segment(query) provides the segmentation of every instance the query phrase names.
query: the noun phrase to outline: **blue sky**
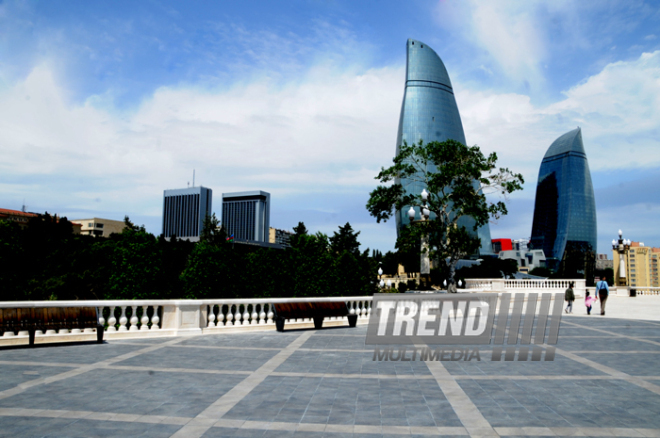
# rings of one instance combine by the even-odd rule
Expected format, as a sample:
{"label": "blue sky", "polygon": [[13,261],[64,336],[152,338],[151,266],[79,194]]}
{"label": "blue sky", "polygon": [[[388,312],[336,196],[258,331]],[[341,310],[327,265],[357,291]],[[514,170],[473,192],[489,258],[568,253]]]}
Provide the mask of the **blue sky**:
{"label": "blue sky", "polygon": [[214,209],[219,215],[222,192],[259,189],[272,193],[271,226],[290,229],[303,220],[311,230],[330,233],[348,221],[358,230],[364,247],[392,250],[395,237],[393,223],[377,224],[363,208],[379,168],[391,163],[404,84],[405,42],[409,37],[424,41],[441,56],[451,76],[468,143],[499,154],[500,164],[525,174],[525,190],[509,198],[510,215],[490,225],[493,238],[529,238],[538,168],[548,146],[560,135],[581,125],[595,189],[598,214],[599,252],[609,252],[609,243],[620,227],[628,238],[660,247],[660,196],[657,192],[660,164],[660,2],[624,1],[577,2],[496,1],[307,1],[281,2],[0,1],[0,189],[0,207],[55,212],[75,219],[93,216],[120,219],[126,214],[155,234],[161,233],[162,190],[187,186],[196,168],[197,182],[214,190]]}

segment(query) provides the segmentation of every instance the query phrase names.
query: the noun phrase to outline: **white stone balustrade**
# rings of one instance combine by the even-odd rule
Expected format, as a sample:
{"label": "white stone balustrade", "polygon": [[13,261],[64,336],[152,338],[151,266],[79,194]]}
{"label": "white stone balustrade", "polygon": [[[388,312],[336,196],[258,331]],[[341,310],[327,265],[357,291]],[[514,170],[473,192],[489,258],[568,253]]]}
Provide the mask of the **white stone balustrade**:
{"label": "white stone balustrade", "polygon": [[586,289],[586,281],[583,279],[547,279],[543,280],[531,279],[465,279],[466,287],[463,291],[467,292],[526,293],[563,292],[568,288],[570,283],[573,282],[576,295],[583,296]]}
{"label": "white stone balustrade", "polygon": [[[287,298],[253,299],[181,300],[90,301],[43,301],[21,302],[0,302],[0,308],[61,307],[97,307],[100,323],[106,328],[105,339],[203,334],[227,330],[246,330],[270,328],[275,326],[273,303],[323,301],[346,302],[350,313],[358,315],[358,321],[367,322],[371,311],[371,297],[332,297],[328,298]],[[57,331],[51,330],[44,334],[37,332],[37,337],[48,336],[54,343],[61,337],[71,340],[96,340],[95,328],[82,331],[74,329]],[[27,343],[28,332],[13,333],[6,332],[0,338],[0,345],[6,345]],[[310,319],[286,322],[288,327],[312,327],[314,322]],[[323,325],[347,324],[346,318],[327,318]]]}

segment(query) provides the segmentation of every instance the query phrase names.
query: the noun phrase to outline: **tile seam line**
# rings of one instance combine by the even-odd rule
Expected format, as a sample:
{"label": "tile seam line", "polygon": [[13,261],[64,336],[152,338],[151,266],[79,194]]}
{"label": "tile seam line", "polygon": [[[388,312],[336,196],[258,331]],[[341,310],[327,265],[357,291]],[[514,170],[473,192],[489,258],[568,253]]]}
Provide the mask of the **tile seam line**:
{"label": "tile seam line", "polygon": [[[25,417],[89,419],[91,421],[133,422],[149,424],[162,424],[181,425],[181,421],[188,420],[192,417],[176,417],[126,414],[86,411],[76,411],[20,408],[0,408],[0,416],[8,417],[15,416]],[[660,435],[660,429],[646,428],[587,427],[574,426],[570,427],[516,427],[498,426],[493,429],[501,436],[557,436],[568,431],[590,431],[592,436],[615,436],[614,431],[621,433],[632,432],[651,432]],[[236,420],[219,420],[210,427],[233,428],[253,430],[282,430],[270,427],[272,424],[283,425],[290,425],[283,430],[295,430],[304,429],[308,426],[326,430],[328,425],[319,423],[275,422],[241,421],[241,425],[231,423]],[[439,429],[447,434],[451,435],[466,429],[462,427],[436,426],[421,426],[425,429]],[[368,425],[352,425],[330,424],[328,426],[348,427],[382,428],[382,426]],[[393,430],[394,434],[401,435],[410,435],[404,431],[396,434],[397,430]],[[412,431],[416,426],[400,426]],[[107,418],[87,418],[91,416],[101,417],[108,416]],[[594,433],[603,432],[600,434],[594,435]]]}
{"label": "tile seam line", "polygon": [[597,331],[608,334],[611,336],[614,336],[618,338],[622,338],[644,342],[658,346],[660,346],[660,342],[658,342],[643,338],[634,336],[629,336],[609,331],[598,328],[593,328],[567,321],[561,321],[567,324],[572,325],[579,328],[592,330]]}
{"label": "tile seam line", "polygon": [[440,389],[452,408],[454,413],[470,436],[499,436],[491,424],[483,415],[479,409],[463,389],[458,382],[444,366],[441,361],[425,362]]}
{"label": "tile seam line", "polygon": [[97,369],[101,369],[118,362],[152,352],[171,344],[183,341],[186,338],[180,338],[155,346],[151,346],[108,359],[90,364],[79,365],[74,369],[70,370],[51,376],[31,380],[20,384],[14,387],[0,392],[0,399],[4,399],[18,394],[38,385],[54,383],[55,382],[80,375]]}
{"label": "tile seam line", "polygon": [[607,373],[613,377],[617,377],[619,380],[623,380],[633,384],[641,388],[660,395],[660,386],[650,382],[645,379],[627,374],[605,365],[603,365],[591,360],[569,352],[556,348],[556,353],[560,354],[572,360],[595,369],[599,371]]}
{"label": "tile seam line", "polygon": [[305,343],[314,333],[314,331],[305,331],[297,337],[277,354],[271,358],[264,364],[220,397],[171,436],[173,438],[198,438],[205,434],[217,421],[222,420],[225,415],[251,392]]}

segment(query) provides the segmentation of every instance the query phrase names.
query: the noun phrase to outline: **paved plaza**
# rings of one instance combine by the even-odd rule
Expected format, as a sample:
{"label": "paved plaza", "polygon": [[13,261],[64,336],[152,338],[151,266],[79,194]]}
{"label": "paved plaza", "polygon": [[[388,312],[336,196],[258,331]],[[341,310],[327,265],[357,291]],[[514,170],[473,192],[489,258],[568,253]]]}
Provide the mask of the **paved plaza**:
{"label": "paved plaza", "polygon": [[[660,321],[563,315],[554,362],[491,362],[488,348],[482,348],[481,361],[373,362],[373,348],[365,346],[366,326],[329,328],[320,330],[269,331],[169,338],[111,340],[103,344],[73,344],[49,347],[0,349],[0,436],[15,437],[307,437],[311,438],[433,436],[583,436],[660,437]],[[657,297],[651,304],[660,309]]]}

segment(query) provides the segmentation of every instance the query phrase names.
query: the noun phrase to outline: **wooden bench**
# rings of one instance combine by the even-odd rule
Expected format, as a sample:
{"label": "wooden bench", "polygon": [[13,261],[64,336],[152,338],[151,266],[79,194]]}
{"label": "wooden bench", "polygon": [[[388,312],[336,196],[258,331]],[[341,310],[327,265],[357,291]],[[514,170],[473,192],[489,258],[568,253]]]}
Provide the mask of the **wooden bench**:
{"label": "wooden bench", "polygon": [[98,323],[97,307],[50,307],[48,308],[0,308],[0,332],[3,337],[7,331],[16,335],[20,332],[28,332],[30,346],[34,346],[35,336],[37,332],[54,334],[63,329],[70,330],[79,330],[81,334],[84,329],[96,329],[97,343],[103,343],[104,327]]}
{"label": "wooden bench", "polygon": [[345,302],[295,302],[293,303],[274,303],[274,312],[276,328],[280,332],[284,330],[284,324],[286,319],[294,319],[313,318],[315,330],[321,328],[324,317],[348,317],[349,327],[355,327],[357,322],[357,315],[351,314]]}

